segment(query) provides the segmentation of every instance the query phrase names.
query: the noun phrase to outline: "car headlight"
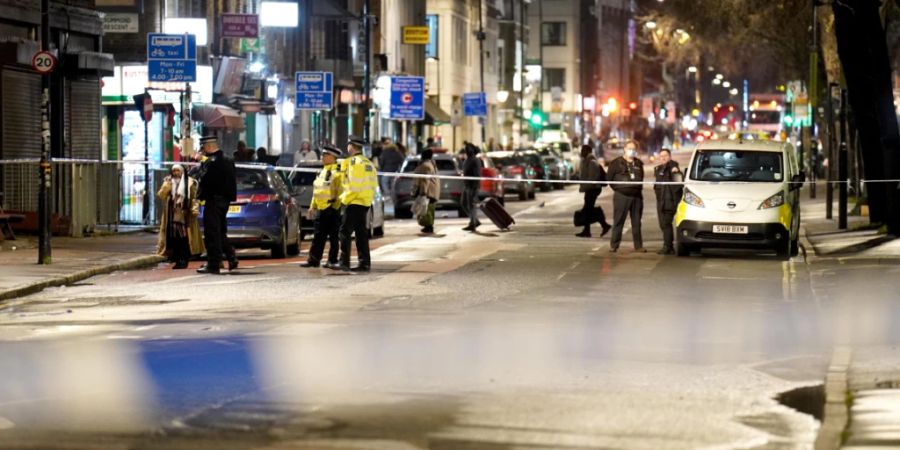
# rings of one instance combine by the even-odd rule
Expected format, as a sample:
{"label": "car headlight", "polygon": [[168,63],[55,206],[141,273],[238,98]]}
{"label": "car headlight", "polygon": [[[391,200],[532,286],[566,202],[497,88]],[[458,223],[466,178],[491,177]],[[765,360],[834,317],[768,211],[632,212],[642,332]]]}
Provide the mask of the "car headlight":
{"label": "car headlight", "polygon": [[761,203],[758,209],[760,210],[773,208],[778,207],[784,204],[784,195],[783,190],[773,195]]}
{"label": "car headlight", "polygon": [[694,193],[690,189],[686,188],[684,190],[683,199],[687,204],[698,207],[704,208],[705,205],[701,198]]}

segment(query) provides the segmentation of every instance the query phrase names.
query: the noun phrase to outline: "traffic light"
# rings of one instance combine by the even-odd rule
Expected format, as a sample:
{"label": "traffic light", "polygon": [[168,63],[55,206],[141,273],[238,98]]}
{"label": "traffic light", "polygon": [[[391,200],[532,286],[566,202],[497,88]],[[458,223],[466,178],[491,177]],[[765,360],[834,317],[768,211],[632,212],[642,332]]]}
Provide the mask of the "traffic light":
{"label": "traffic light", "polygon": [[544,115],[543,111],[539,110],[533,110],[531,116],[530,121],[533,126],[538,127],[543,126],[544,120]]}
{"label": "traffic light", "polygon": [[783,123],[789,127],[793,125],[794,121],[794,120],[793,116],[791,112],[786,112],[783,117]]}
{"label": "traffic light", "polygon": [[634,111],[636,110],[638,106],[636,102],[632,101],[633,102],[629,102],[628,107],[630,110]]}

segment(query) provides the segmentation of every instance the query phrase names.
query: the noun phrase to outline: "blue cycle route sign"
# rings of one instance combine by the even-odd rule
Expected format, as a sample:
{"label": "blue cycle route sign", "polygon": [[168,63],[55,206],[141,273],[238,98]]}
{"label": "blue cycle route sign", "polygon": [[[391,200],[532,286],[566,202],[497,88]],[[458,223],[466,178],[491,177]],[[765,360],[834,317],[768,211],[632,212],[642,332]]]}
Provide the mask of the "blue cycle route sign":
{"label": "blue cycle route sign", "polygon": [[464,93],[463,97],[464,115],[467,116],[480,116],[484,117],[487,116],[487,107],[486,96],[484,92],[475,92],[473,93]]}
{"label": "blue cycle route sign", "polygon": [[389,119],[402,120],[424,120],[425,107],[424,106],[424,77],[412,76],[392,76],[391,81],[390,104]]}
{"label": "blue cycle route sign", "polygon": [[331,110],[333,107],[333,76],[332,72],[295,72],[295,101],[296,109],[305,110]]}
{"label": "blue cycle route sign", "polygon": [[196,82],[196,40],[195,35],[187,34],[183,35],[175,34],[149,33],[147,39],[148,79],[153,82]]}

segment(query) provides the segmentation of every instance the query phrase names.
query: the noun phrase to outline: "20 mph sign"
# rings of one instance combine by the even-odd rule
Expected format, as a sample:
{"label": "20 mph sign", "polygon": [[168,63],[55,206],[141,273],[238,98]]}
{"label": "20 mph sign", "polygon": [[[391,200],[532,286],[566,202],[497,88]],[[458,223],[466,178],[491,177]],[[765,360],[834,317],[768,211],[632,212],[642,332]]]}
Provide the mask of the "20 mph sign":
{"label": "20 mph sign", "polygon": [[43,75],[50,74],[55,68],[58,60],[49,52],[45,51],[41,51],[34,55],[32,61],[32,66],[34,70]]}

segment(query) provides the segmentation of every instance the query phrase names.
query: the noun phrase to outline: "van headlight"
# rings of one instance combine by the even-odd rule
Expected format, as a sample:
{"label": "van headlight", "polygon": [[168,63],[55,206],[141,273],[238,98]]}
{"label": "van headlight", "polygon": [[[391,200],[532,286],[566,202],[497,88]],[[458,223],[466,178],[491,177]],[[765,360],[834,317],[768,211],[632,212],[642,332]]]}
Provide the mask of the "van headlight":
{"label": "van headlight", "polygon": [[783,191],[775,194],[770,197],[761,203],[758,209],[761,210],[773,208],[778,207],[784,204],[784,195]]}
{"label": "van headlight", "polygon": [[684,202],[690,205],[703,208],[705,207],[705,205],[701,198],[694,193],[689,189],[685,187],[683,197]]}

